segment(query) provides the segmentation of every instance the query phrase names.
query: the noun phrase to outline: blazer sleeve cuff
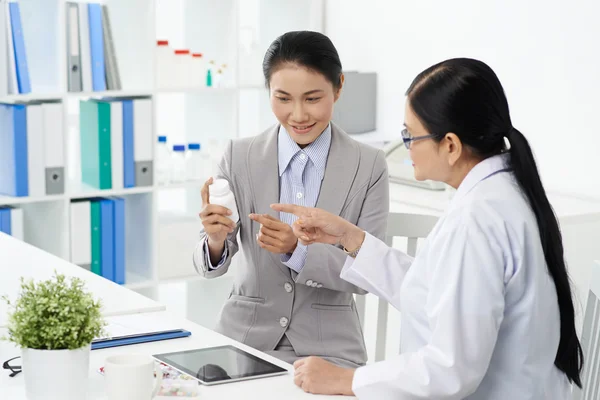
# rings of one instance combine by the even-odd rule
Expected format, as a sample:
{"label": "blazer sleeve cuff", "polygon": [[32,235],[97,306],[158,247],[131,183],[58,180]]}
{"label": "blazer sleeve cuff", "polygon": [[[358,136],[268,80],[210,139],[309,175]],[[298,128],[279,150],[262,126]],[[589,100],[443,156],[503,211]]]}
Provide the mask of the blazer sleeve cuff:
{"label": "blazer sleeve cuff", "polygon": [[211,263],[210,257],[210,253],[208,243],[208,238],[206,238],[205,237],[203,247],[204,245],[204,260],[208,270],[215,270],[222,266],[225,262],[227,260],[228,252],[228,244],[226,240],[222,256],[219,262],[216,266]]}
{"label": "blazer sleeve cuff", "polygon": [[302,244],[299,241],[294,251],[290,254],[281,254],[281,262],[289,268],[299,273],[300,273],[304,266],[306,261],[308,251],[307,246]]}

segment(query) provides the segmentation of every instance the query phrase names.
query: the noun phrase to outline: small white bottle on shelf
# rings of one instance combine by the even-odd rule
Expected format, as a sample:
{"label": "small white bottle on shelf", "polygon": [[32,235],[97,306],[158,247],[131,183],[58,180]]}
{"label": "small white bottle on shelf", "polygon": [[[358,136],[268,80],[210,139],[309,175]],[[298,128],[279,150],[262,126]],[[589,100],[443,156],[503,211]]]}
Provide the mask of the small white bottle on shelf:
{"label": "small white bottle on shelf", "polygon": [[173,151],[171,157],[171,180],[174,182],[181,182],[185,181],[186,177],[186,160],[185,145],[173,145]]}
{"label": "small white bottle on shelf", "polygon": [[239,215],[237,209],[236,201],[232,191],[231,191],[228,180],[222,179],[215,179],[209,187],[209,200],[211,204],[215,204],[220,205],[229,209],[232,213],[232,215],[228,216],[233,222],[237,223],[239,219]]}
{"label": "small white bottle on shelf", "polygon": [[171,160],[171,153],[168,146],[166,136],[158,136],[157,153],[157,180],[159,185],[165,185],[170,182]]}
{"label": "small white bottle on shelf", "polygon": [[192,86],[196,88],[204,86],[206,74],[206,67],[204,62],[203,53],[192,53],[192,61],[190,71],[190,76],[189,80]]}
{"label": "small white bottle on shelf", "polygon": [[155,51],[156,61],[156,75],[157,87],[163,88],[172,86],[173,72],[173,60],[174,56],[168,40],[157,40],[156,53]]}
{"label": "small white bottle on shelf", "polygon": [[174,78],[176,82],[175,87],[178,88],[184,88],[190,86],[189,78],[190,72],[190,66],[192,58],[188,49],[182,49],[178,50],[175,50],[175,63],[176,67],[174,73]]}
{"label": "small white bottle on shelf", "polygon": [[200,176],[202,167],[201,165],[202,161],[201,156],[201,147],[199,143],[188,143],[188,150],[186,158],[186,177],[188,181],[193,181],[200,180]]}

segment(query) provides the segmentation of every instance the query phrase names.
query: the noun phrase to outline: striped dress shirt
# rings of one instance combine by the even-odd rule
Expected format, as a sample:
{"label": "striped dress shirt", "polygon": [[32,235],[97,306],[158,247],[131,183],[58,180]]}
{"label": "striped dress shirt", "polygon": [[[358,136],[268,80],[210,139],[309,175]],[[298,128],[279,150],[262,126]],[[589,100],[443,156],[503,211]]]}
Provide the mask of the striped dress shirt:
{"label": "striped dress shirt", "polygon": [[[331,142],[331,124],[329,124],[323,133],[312,143],[302,149],[298,145],[281,125],[278,134],[278,162],[279,172],[280,202],[310,207],[314,207],[316,205],[325,171]],[[307,254],[307,247],[298,242],[296,249],[290,254],[281,254],[281,262],[291,269],[299,273],[304,266]],[[212,266],[209,254],[207,240],[205,240],[205,251],[206,263],[212,270],[219,267],[226,261],[228,249],[226,245],[222,258],[217,266]],[[294,214],[280,213],[280,220],[291,226],[297,218]]]}

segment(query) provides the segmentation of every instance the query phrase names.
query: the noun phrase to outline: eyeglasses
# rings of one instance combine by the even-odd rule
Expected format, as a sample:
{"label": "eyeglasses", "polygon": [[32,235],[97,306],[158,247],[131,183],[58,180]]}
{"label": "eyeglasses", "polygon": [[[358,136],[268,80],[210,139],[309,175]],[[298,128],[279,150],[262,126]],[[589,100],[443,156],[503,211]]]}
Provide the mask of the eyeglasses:
{"label": "eyeglasses", "polygon": [[431,134],[420,136],[414,137],[410,134],[406,128],[401,131],[401,133],[404,144],[407,149],[410,149],[412,142],[425,139],[431,138],[435,136],[436,135]]}
{"label": "eyeglasses", "polygon": [[10,377],[13,377],[22,372],[22,367],[19,365],[10,365],[8,364],[12,361],[20,358],[20,356],[18,356],[4,362],[3,365],[3,369],[7,369],[11,371]]}

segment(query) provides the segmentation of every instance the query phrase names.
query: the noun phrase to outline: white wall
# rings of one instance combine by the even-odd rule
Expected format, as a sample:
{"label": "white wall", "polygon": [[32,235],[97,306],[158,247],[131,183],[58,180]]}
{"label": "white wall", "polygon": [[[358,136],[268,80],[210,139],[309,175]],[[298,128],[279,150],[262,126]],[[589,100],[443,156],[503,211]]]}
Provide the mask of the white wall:
{"label": "white wall", "polygon": [[523,132],[531,142],[547,188],[600,198],[600,128],[594,113],[600,112],[600,26],[598,19],[600,4],[599,0],[484,0],[425,0],[328,0],[326,8],[326,31],[338,49],[345,69],[375,71],[379,73],[378,129],[400,132],[404,111],[404,92],[417,74],[434,63],[453,57],[471,57],[483,60],[495,70],[503,84],[508,97],[514,126]]}

